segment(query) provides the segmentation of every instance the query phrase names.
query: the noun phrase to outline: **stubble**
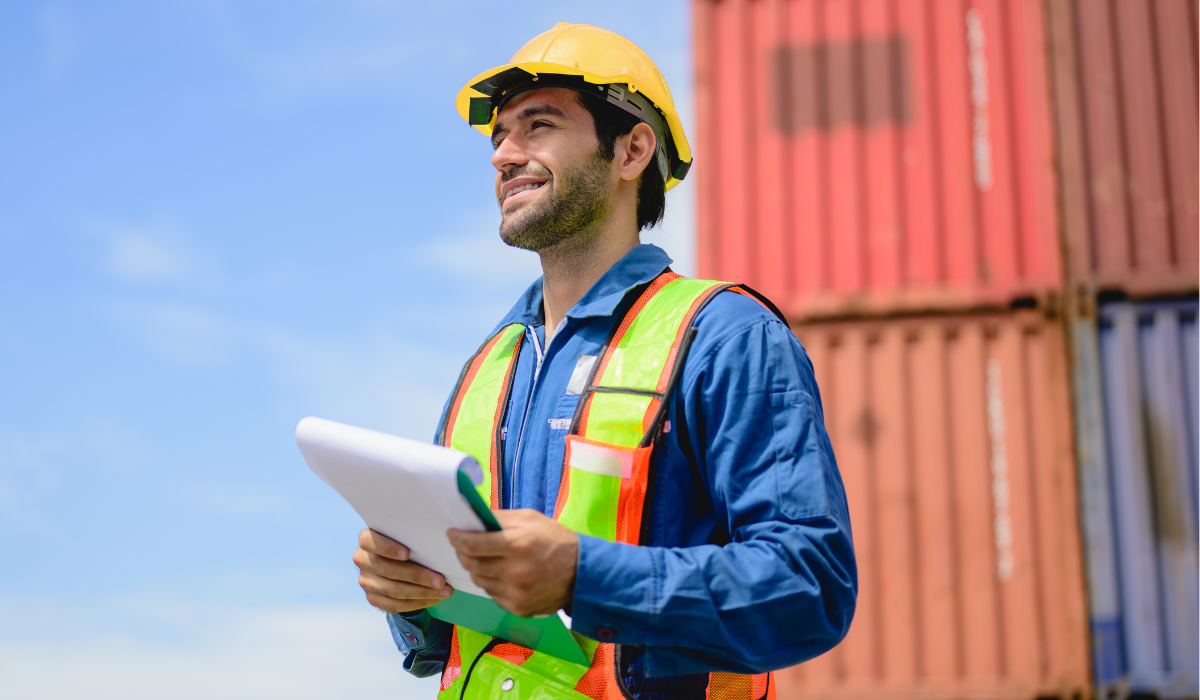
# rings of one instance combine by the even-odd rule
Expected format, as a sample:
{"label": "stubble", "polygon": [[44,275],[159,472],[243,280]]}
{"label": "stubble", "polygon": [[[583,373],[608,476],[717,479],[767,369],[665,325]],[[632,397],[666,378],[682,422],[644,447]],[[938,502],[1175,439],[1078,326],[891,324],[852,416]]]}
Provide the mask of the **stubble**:
{"label": "stubble", "polygon": [[542,188],[550,188],[539,202],[522,208],[503,218],[499,232],[503,241],[510,246],[532,251],[541,251],[581,235],[586,235],[595,229],[595,224],[605,219],[611,212],[613,205],[609,179],[611,160],[606,161],[598,150],[577,166],[564,170],[559,178],[555,178],[544,168],[536,170],[525,168],[512,171],[505,177],[506,181],[520,176],[533,175],[550,177]]}

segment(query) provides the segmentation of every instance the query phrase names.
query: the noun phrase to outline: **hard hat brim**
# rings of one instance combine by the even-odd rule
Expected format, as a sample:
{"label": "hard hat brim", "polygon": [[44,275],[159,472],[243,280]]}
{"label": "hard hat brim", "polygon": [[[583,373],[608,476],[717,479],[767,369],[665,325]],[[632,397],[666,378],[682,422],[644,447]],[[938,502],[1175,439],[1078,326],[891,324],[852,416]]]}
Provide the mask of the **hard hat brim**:
{"label": "hard hat brim", "polygon": [[606,76],[547,62],[522,62],[517,64],[506,64],[481,73],[467,83],[459,92],[456,98],[456,108],[461,117],[485,135],[491,136],[498,110],[492,109],[487,123],[472,123],[480,120],[481,114],[472,115],[472,98],[476,98],[475,104],[478,111],[482,97],[490,102],[495,100],[495,91],[506,92],[506,83],[514,82],[505,74],[517,68],[532,80],[541,75],[577,76],[587,83],[603,87],[611,85],[625,85],[630,92],[640,93],[651,102],[665,121],[669,131],[675,157],[680,163],[672,164],[664,185],[668,191],[682,180],[692,162],[692,154],[677,113],[672,107],[669,97],[659,94],[653,85],[638,85],[625,74]]}

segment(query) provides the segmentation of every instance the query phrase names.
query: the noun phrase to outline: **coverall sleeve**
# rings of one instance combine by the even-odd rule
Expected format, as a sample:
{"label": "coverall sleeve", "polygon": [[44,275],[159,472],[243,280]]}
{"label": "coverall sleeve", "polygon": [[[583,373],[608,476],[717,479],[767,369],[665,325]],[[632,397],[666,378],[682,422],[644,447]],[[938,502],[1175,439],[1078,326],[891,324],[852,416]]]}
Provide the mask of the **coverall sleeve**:
{"label": "coverall sleeve", "polygon": [[389,627],[395,644],[404,657],[403,668],[417,677],[427,677],[441,673],[448,658],[451,641],[452,626],[434,617],[424,610],[406,614],[392,613],[387,615]]}
{"label": "coverall sleeve", "polygon": [[[404,657],[403,668],[417,677],[426,677],[441,673],[449,656],[453,626],[432,616],[425,609],[408,613],[387,613],[388,623],[394,643]],[[441,425],[449,408],[450,398],[447,398],[437,425]],[[432,441],[437,444],[437,434]]]}
{"label": "coverall sleeve", "polygon": [[702,357],[689,356],[672,413],[674,450],[687,452],[699,495],[710,498],[714,523],[710,543],[684,547],[635,546],[582,536],[573,603],[574,630],[592,638],[645,647],[644,668],[648,677],[720,670],[753,674],[790,666],[825,652],[845,636],[854,611],[857,588],[856,568],[845,494],[829,440],[811,362],[793,332],[774,318],[757,322],[701,349]]}

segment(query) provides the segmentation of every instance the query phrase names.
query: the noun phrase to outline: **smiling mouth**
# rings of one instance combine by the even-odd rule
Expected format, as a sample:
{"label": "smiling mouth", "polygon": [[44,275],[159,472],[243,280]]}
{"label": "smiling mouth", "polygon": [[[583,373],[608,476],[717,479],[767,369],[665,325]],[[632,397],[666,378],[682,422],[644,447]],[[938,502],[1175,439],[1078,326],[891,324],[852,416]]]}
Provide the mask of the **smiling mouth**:
{"label": "smiling mouth", "polygon": [[538,183],[530,183],[516,187],[507,192],[503,201],[506,203],[519,194],[541,188],[546,182],[540,182]]}

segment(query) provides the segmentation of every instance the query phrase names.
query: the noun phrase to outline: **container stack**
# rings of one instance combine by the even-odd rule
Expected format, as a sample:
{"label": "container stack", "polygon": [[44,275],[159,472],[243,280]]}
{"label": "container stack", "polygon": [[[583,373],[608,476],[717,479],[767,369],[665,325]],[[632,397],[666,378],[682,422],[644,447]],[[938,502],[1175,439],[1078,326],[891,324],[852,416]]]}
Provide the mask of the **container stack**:
{"label": "container stack", "polygon": [[701,276],[747,282],[783,307],[817,367],[828,426],[847,488],[860,570],[860,604],[847,640],[830,653],[777,675],[779,698],[1068,698],[1144,692],[1169,697],[1196,696],[1196,424],[1197,156],[1196,1],[946,0],[694,0],[697,96],[698,259]]}
{"label": "container stack", "polygon": [[1065,307],[1073,346],[1075,410],[1091,620],[1093,670],[1098,693],[1197,697],[1198,634],[1197,443],[1197,334],[1198,240],[1200,181],[1197,164],[1197,3],[1180,0],[1100,3],[1075,0],[1048,3],[1046,10],[1058,162],[1061,172],[1061,211],[1068,289]]}

